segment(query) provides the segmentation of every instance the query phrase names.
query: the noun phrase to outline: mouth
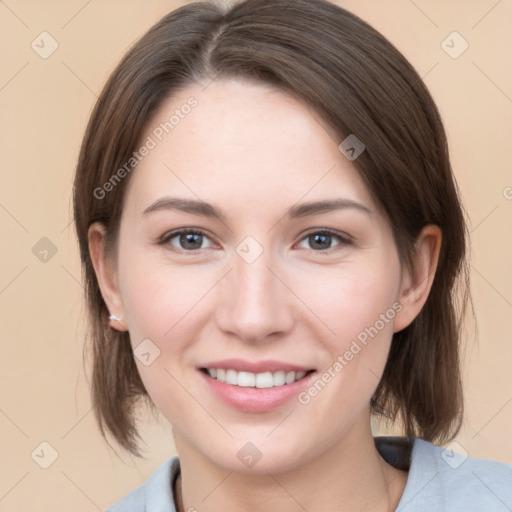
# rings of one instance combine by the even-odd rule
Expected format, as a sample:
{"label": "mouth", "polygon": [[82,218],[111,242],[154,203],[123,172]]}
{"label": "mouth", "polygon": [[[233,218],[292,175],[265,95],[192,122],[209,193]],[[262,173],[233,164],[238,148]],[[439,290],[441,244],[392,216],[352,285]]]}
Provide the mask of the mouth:
{"label": "mouth", "polygon": [[221,361],[206,362],[196,367],[207,390],[215,397],[231,407],[246,413],[260,413],[269,412],[291,401],[311,383],[317,373],[316,369],[301,365],[287,363],[282,361],[268,360],[259,362],[239,359],[226,359]]}
{"label": "mouth", "polygon": [[280,387],[292,384],[305,378],[316,370],[313,369],[304,371],[299,371],[289,370],[291,371],[280,370],[273,372],[269,371],[257,373],[246,371],[240,371],[230,368],[220,368],[211,367],[207,368],[200,368],[200,371],[212,378],[220,382],[235,386],[246,388],[256,388],[260,389]]}

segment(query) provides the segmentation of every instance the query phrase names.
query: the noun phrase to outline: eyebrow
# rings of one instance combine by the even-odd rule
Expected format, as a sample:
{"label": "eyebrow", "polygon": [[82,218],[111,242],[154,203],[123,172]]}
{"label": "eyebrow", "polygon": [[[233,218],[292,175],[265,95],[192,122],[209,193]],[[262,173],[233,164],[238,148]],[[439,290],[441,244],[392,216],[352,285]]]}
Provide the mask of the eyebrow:
{"label": "eyebrow", "polygon": [[[222,221],[226,220],[226,215],[210,203],[199,200],[187,199],[175,197],[164,197],[157,200],[144,210],[143,215],[146,215],[156,211],[167,210],[175,210],[218,219]],[[371,210],[362,204],[350,199],[344,198],[338,198],[338,199],[315,201],[297,204],[288,209],[284,216],[290,219],[298,218],[345,209],[355,209],[371,216],[372,214]]]}

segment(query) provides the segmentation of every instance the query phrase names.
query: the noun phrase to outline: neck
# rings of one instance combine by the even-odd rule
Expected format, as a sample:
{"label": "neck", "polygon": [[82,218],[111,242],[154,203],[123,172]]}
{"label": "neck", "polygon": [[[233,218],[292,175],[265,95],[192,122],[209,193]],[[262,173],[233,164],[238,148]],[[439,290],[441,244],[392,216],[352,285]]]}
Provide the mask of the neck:
{"label": "neck", "polygon": [[174,433],[180,459],[181,477],[177,487],[178,512],[189,510],[236,512],[244,511],[261,512],[273,509],[283,512],[295,512],[302,509],[311,512],[323,512],[329,509],[343,512],[366,510],[388,512],[396,509],[407,480],[407,473],[396,469],[385,462],[376,449],[368,419],[366,429],[356,424],[336,445],[327,447],[319,456],[298,465],[291,470],[266,472],[258,474],[239,473],[219,466],[195,450],[178,433]]}

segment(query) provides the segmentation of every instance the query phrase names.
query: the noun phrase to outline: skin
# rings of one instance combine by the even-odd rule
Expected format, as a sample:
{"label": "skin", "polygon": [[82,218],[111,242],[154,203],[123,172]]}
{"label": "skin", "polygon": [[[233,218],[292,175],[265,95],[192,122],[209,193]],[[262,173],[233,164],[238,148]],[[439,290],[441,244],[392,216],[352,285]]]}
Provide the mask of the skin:
{"label": "skin", "polygon": [[[161,353],[148,367],[135,358],[142,380],[157,407],[171,423],[181,466],[183,508],[206,511],[300,511],[395,510],[406,483],[407,474],[387,464],[375,448],[371,429],[369,401],[382,375],[393,333],[407,327],[421,309],[432,285],[442,237],[437,226],[425,226],[418,239],[414,272],[401,268],[390,225],[377,210],[354,165],[338,149],[339,142],[316,114],[294,98],[267,85],[237,80],[216,80],[207,87],[192,85],[175,95],[151,119],[142,141],[192,95],[199,103],[144,159],[130,177],[122,215],[116,256],[110,258],[103,253],[104,227],[95,223],[89,230],[90,250],[103,296],[111,312],[123,320],[111,324],[117,330],[129,330],[133,348],[148,337]],[[208,390],[195,367],[202,362],[234,357],[251,360],[276,359],[325,371],[349,348],[352,341],[397,302],[402,308],[308,405],[293,399],[271,412],[245,413],[220,401]],[[209,201],[225,214],[224,221],[175,210],[158,210],[143,216],[144,209],[165,195]],[[291,220],[283,214],[296,203],[342,197],[362,204],[370,213],[352,207]],[[201,229],[206,235],[196,254],[180,244],[179,236],[158,245],[158,240],[179,227]],[[235,248],[249,235],[261,245],[263,253],[251,264],[240,257]],[[252,442],[263,455],[251,469],[243,466],[236,454],[247,442]],[[308,235],[326,229],[335,232],[323,250]],[[351,241],[346,243],[334,236],[338,233]]]}

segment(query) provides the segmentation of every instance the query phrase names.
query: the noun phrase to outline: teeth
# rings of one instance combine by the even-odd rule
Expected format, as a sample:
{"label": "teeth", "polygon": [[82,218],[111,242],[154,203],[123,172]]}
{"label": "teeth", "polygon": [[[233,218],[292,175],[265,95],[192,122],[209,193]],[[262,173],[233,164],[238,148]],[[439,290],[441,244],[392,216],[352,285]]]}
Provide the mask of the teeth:
{"label": "teeth", "polygon": [[279,371],[272,374],[273,386],[281,386],[285,384],[285,372],[283,371]]}
{"label": "teeth", "polygon": [[226,378],[225,382],[228,384],[234,385],[238,385],[238,376],[236,371],[231,369],[227,369],[229,370],[226,370]]}
{"label": "teeth", "polygon": [[256,384],[256,377],[254,373],[246,372],[238,372],[237,383],[235,383],[239,386],[244,387],[254,387]]}
{"label": "teeth", "polygon": [[273,387],[273,376],[271,372],[266,372],[262,373],[256,374],[256,387],[259,388],[268,388]]}
{"label": "teeth", "polygon": [[219,381],[232,385],[243,387],[270,388],[282,386],[286,384],[290,384],[303,378],[307,373],[303,371],[291,371],[287,372],[283,371],[258,373],[258,374],[242,371],[238,372],[232,369],[224,369],[208,368],[207,371],[209,375]]}

